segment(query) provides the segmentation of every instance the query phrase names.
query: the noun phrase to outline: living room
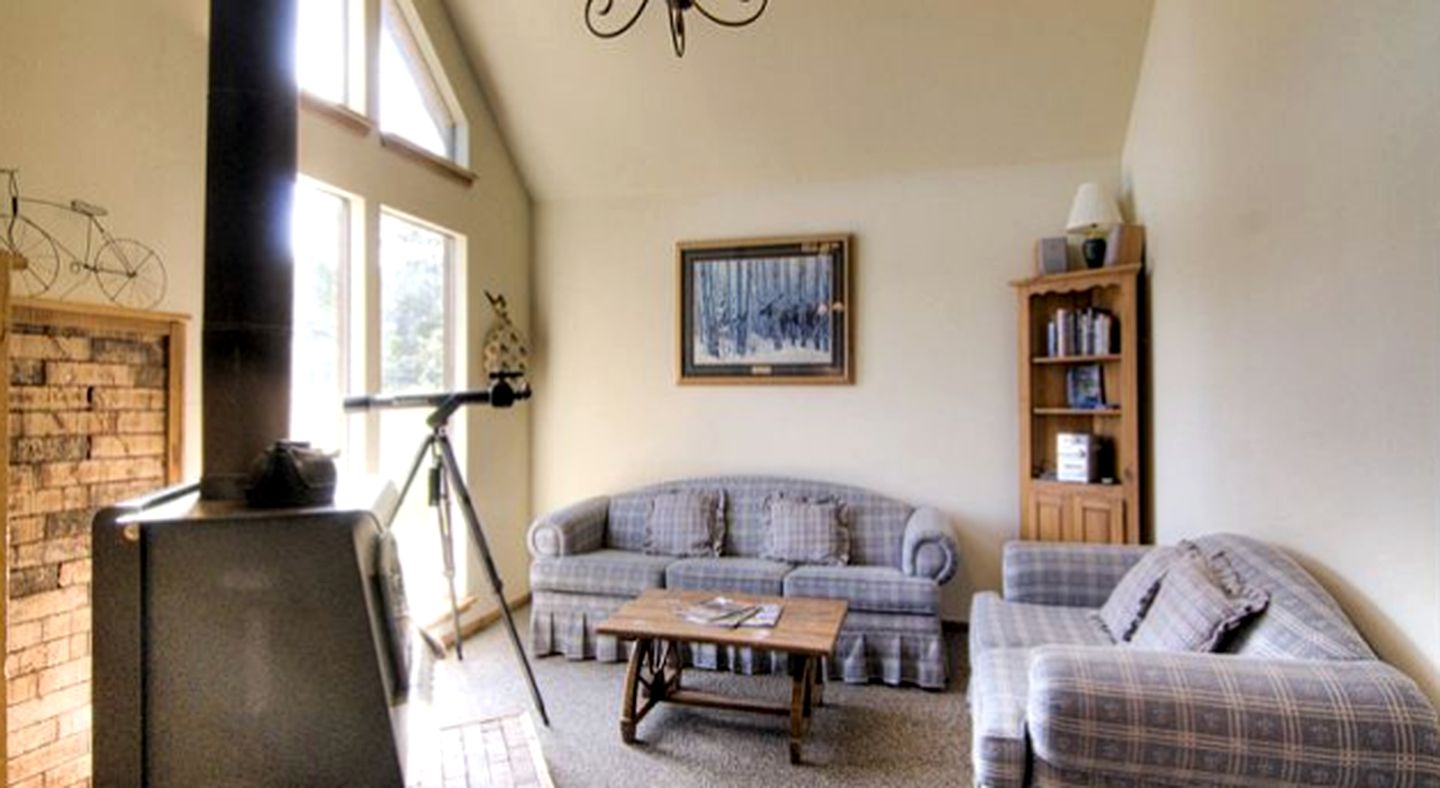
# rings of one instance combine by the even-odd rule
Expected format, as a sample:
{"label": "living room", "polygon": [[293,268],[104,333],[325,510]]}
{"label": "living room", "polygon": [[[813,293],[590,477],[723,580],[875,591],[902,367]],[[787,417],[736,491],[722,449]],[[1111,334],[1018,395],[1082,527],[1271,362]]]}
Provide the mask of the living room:
{"label": "living room", "polygon": [[[1094,182],[1144,235],[1136,377],[1140,543],[1165,546],[1228,532],[1275,547],[1323,586],[1377,656],[1440,704],[1440,311],[1439,7],[1429,1],[1155,0],[864,3],[775,0],[753,24],[731,29],[685,10],[685,55],[677,57],[664,3],[651,2],[627,32],[605,41],[587,31],[584,1],[359,0],[349,5],[343,93],[298,100],[298,175],[346,208],[340,242],[357,274],[343,313],[347,335],[319,406],[291,424],[327,424],[340,469],[400,478],[425,428],[402,414],[340,415],[341,396],[385,393],[385,229],[398,221],[446,237],[445,344],[423,373],[436,389],[486,389],[483,347],[498,319],[486,294],[503,296],[516,329],[528,340],[531,398],[507,409],[466,408],[455,429],[463,468],[540,689],[595,690],[598,708],[546,693],[552,728],[536,722],[535,740],[558,784],[602,784],[646,778],[720,785],[764,774],[776,783],[976,780],[966,634],[976,596],[1006,588],[1006,544],[1022,537],[1022,460],[1016,282],[1037,276],[1036,240],[1064,235],[1079,186]],[[832,677],[798,767],[784,759],[786,723],[662,706],[638,725],[638,748],[616,731],[624,665],[534,653],[531,525],[580,502],[689,478],[792,478],[863,491],[944,517],[954,543],[954,574],[935,591],[947,673],[941,690]],[[204,476],[207,157],[211,4],[202,0],[96,3],[11,0],[0,34],[0,167],[19,168],[21,194],[105,205],[104,223],[162,253],[168,283],[155,305],[188,352],[169,368],[175,454],[151,488]],[[725,385],[682,379],[679,244],[820,236],[847,238],[846,359],[835,385]],[[9,784],[67,784],[91,777],[88,645],[53,666],[14,636],[18,590],[59,577],[72,556],[30,564],[17,531],[43,514],[19,476],[10,480]],[[461,538],[460,599],[474,658],[437,665],[437,687],[475,679],[476,710],[530,709],[479,554]],[[461,130],[439,156],[419,150],[386,121],[380,73],[386,17],[419,35],[399,51],[444,77],[435,91]],[[405,576],[417,617],[450,629],[438,544],[426,536]],[[107,293],[64,266],[42,301],[105,306]],[[1182,779],[1159,772],[1130,775],[1138,784],[1304,784],[1305,780]],[[82,218],[45,216],[64,244],[89,258]],[[784,676],[728,675],[725,688],[789,694]],[[863,746],[867,714],[906,734]],[[318,388],[302,373],[290,384],[293,409]],[[40,691],[38,674],[70,675],[54,693]],[[886,748],[919,760],[918,772],[882,758]],[[755,1],[697,5],[744,15]],[[1407,784],[1434,779],[1433,752]],[[698,685],[722,681],[721,671],[688,670]],[[45,701],[79,685],[69,709]]]}

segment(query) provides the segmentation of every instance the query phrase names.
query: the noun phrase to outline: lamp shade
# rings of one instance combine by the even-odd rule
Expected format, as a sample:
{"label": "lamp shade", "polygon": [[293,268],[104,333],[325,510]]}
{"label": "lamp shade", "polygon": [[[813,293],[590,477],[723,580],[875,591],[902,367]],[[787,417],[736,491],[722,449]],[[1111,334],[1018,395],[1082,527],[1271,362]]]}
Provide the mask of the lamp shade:
{"label": "lamp shade", "polygon": [[1080,232],[1096,230],[1123,223],[1115,200],[1098,183],[1088,182],[1080,186],[1074,199],[1066,227],[1067,232]]}

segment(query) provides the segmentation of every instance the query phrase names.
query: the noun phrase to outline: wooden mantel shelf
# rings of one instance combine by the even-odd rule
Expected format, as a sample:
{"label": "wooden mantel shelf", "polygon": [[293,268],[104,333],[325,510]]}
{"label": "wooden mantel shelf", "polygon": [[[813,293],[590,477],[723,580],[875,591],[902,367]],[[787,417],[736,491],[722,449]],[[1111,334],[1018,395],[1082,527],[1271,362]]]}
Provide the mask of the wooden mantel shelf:
{"label": "wooden mantel shelf", "polygon": [[1093,287],[1097,282],[1112,279],[1115,274],[1137,272],[1143,270],[1143,264],[1131,264],[1072,271],[1058,274],[1039,275],[1017,280],[1012,280],[1009,284],[1013,287],[1020,287],[1049,286],[1059,290]]}
{"label": "wooden mantel shelf", "polygon": [[173,312],[138,310],[91,302],[78,302],[28,298],[16,298],[11,301],[12,311],[27,310],[58,315],[71,315],[81,317],[94,317],[147,322],[151,323],[188,322],[193,319],[189,314]]}

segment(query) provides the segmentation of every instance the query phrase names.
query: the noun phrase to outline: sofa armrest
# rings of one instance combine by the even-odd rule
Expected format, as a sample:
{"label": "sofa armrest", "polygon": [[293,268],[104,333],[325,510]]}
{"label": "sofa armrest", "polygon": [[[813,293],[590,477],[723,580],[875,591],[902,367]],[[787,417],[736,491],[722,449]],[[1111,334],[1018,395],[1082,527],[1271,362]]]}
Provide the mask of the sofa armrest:
{"label": "sofa armrest", "polygon": [[527,537],[527,544],[532,555],[537,558],[570,555],[594,551],[602,546],[608,517],[609,497],[599,495],[548,514],[538,519],[530,526]]}
{"label": "sofa armrest", "polygon": [[1003,598],[1012,602],[1073,607],[1100,607],[1123,576],[1152,547],[1142,546],[1016,541],[1004,544],[1002,562]]}
{"label": "sofa armrest", "polygon": [[952,526],[948,518],[938,510],[930,507],[919,507],[913,511],[906,525],[903,537],[902,554],[902,571],[909,576],[930,577],[940,584],[944,584],[953,577],[958,567],[958,547]]}
{"label": "sofa armrest", "polygon": [[1440,783],[1440,732],[1435,711],[1414,681],[1393,667],[1375,660],[1280,660],[1109,647],[1045,646],[1032,652],[1026,713],[1034,755],[1053,769],[1124,781],[1162,772],[1176,784],[1254,786],[1303,785],[1431,785]]}

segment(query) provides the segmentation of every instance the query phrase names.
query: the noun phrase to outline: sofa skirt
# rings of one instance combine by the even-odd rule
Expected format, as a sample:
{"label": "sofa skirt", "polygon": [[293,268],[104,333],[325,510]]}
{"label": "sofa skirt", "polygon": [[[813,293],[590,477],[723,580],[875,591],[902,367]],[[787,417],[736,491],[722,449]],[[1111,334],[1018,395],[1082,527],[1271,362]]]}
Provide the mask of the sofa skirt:
{"label": "sofa skirt", "polygon": [[[826,677],[854,684],[880,681],[890,685],[912,684],[928,689],[943,689],[948,679],[944,640],[939,617],[933,616],[852,612],[847,615],[838,640],[835,657],[824,660]],[[530,629],[532,652],[537,656],[559,654],[574,660],[622,661],[628,659],[633,644],[595,633],[596,628],[629,598],[536,591],[532,594]],[[783,673],[786,669],[785,654],[738,647],[724,647],[707,644],[687,644],[681,652],[688,666],[748,674]]]}

